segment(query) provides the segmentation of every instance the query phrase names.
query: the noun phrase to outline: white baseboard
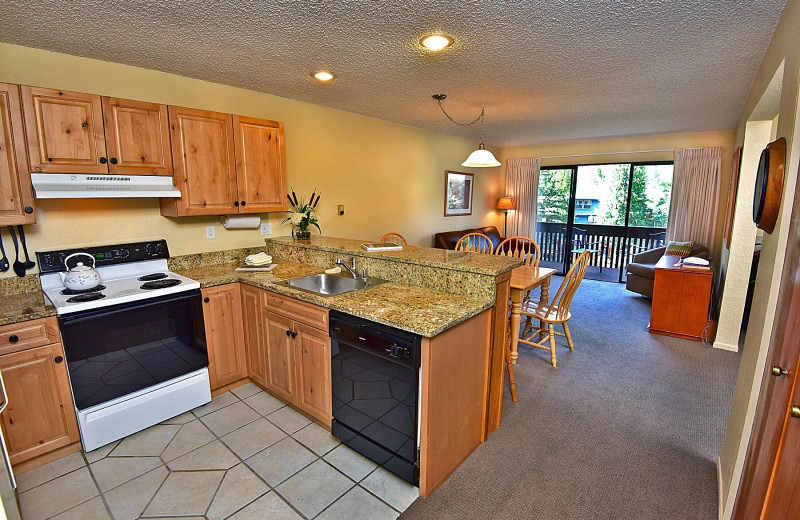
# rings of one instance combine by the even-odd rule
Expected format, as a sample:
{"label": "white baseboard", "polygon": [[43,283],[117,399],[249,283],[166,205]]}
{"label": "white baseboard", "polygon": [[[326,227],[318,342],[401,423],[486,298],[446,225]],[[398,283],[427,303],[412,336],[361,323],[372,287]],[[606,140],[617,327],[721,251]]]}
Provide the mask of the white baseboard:
{"label": "white baseboard", "polygon": [[739,351],[738,345],[733,345],[720,342],[717,341],[712,344],[713,348],[715,348],[728,351],[737,352]]}
{"label": "white baseboard", "polygon": [[723,520],[725,505],[723,502],[723,494],[722,477],[720,459],[718,456],[716,463],[717,474],[718,490],[718,519]]}

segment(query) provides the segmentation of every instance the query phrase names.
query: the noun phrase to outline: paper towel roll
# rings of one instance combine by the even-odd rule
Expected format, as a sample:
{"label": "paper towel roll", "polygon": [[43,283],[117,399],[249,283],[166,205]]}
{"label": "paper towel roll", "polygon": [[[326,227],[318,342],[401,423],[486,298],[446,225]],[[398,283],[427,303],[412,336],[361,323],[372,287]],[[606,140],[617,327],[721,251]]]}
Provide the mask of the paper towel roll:
{"label": "paper towel roll", "polygon": [[232,215],[228,216],[221,216],[220,221],[226,229],[257,229],[260,227],[261,219],[260,215]]}

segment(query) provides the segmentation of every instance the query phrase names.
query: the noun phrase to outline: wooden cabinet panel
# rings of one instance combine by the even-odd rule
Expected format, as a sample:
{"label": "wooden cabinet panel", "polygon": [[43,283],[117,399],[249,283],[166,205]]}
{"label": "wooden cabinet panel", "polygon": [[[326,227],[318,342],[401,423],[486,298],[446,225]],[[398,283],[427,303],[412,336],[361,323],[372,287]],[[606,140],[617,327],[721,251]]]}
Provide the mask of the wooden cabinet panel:
{"label": "wooden cabinet panel", "polygon": [[239,380],[245,378],[247,374],[247,366],[245,358],[242,319],[241,297],[238,284],[229,284],[211,288],[203,289],[202,293],[204,305],[204,316],[205,330],[209,361],[209,373],[212,390]]}
{"label": "wooden cabinet panel", "polygon": [[280,313],[294,320],[299,321],[311,326],[327,332],[329,324],[328,318],[329,314],[328,309],[288,297],[276,294],[268,291],[264,291],[266,295],[266,307],[272,310]]}
{"label": "wooden cabinet panel", "polygon": [[48,317],[4,326],[0,326],[0,355],[4,354],[8,354],[35,347],[60,342],[60,336],[58,330],[57,319],[54,317]]}
{"label": "wooden cabinet panel", "polygon": [[170,106],[168,110],[169,116],[173,160],[175,172],[174,178],[176,186],[180,189],[182,196],[176,199],[161,199],[162,214],[168,216],[213,215],[238,213],[238,207],[234,204],[237,196],[232,121],[231,116],[227,114]]}
{"label": "wooden cabinet panel", "polygon": [[0,365],[9,405],[0,416],[0,420],[12,465],[80,440],[72,401],[63,351],[60,343],[51,345],[0,356]]}
{"label": "wooden cabinet panel", "polygon": [[266,378],[266,388],[289,403],[295,403],[295,382],[293,360],[293,351],[294,343],[291,336],[293,325],[292,321],[284,317],[266,310],[262,310],[262,331],[267,363]]}
{"label": "wooden cabinet panel", "polygon": [[701,270],[676,266],[677,257],[664,257],[656,264],[650,325],[649,329],[651,333],[661,334],[702,341],[708,320],[708,313],[713,273],[710,269]]}
{"label": "wooden cabinet panel", "polygon": [[283,211],[287,210],[286,197],[286,180],[283,123],[235,115],[233,121],[235,140],[235,150],[239,208],[239,213],[253,213]]}
{"label": "wooden cabinet panel", "polygon": [[26,86],[22,86],[21,90],[29,159],[32,171],[50,173],[108,173],[105,153],[106,149],[100,96],[80,93]]}
{"label": "wooden cabinet panel", "polygon": [[113,173],[134,175],[139,174],[162,175],[173,175],[170,141],[168,114],[166,105],[108,97],[102,99],[109,172]]}
{"label": "wooden cabinet panel", "polygon": [[0,225],[28,224],[36,222],[34,199],[30,183],[30,172],[25,144],[24,130],[20,100],[19,86],[0,83]]}
{"label": "wooden cabinet panel", "polygon": [[247,375],[255,382],[263,387],[267,386],[266,373],[266,353],[261,331],[261,306],[260,302],[262,290],[245,284],[241,284],[242,307],[245,348],[247,363]]}
{"label": "wooden cabinet panel", "polygon": [[330,338],[328,334],[302,324],[296,324],[295,352],[297,371],[297,382],[296,405],[325,424],[330,424],[332,417]]}

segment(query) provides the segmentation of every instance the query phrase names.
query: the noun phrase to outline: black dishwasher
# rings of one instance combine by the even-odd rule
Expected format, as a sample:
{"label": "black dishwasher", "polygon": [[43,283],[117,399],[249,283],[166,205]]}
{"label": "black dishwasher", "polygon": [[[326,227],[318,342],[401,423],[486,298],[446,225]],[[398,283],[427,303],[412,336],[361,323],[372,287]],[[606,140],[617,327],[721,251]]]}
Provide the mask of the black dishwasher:
{"label": "black dishwasher", "polygon": [[330,327],[332,362],[332,433],[345,444],[407,481],[415,485],[419,484],[418,435],[418,395],[421,336],[335,311],[330,311]]}

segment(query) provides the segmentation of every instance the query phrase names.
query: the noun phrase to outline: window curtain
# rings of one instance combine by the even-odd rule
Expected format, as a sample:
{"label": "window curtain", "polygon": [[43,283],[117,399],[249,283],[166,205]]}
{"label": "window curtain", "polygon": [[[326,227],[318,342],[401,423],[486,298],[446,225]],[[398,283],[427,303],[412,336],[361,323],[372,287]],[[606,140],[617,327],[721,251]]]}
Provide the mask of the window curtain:
{"label": "window curtain", "polygon": [[671,202],[666,234],[667,240],[694,241],[707,247],[713,254],[715,247],[715,230],[717,218],[719,179],[721,164],[721,146],[696,149],[675,149]]}
{"label": "window curtain", "polygon": [[509,159],[506,170],[506,195],[512,197],[517,208],[509,214],[507,236],[525,236],[535,239],[537,216],[537,193],[541,158],[522,158],[520,159]]}

